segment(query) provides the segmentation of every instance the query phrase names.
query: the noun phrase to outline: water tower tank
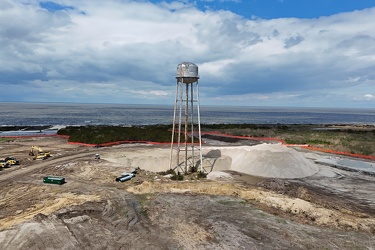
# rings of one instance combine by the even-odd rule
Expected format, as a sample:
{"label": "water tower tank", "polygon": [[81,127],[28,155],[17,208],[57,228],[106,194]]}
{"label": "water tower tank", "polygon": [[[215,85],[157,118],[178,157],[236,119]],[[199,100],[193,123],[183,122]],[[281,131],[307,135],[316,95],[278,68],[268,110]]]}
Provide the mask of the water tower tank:
{"label": "water tower tank", "polygon": [[199,78],[198,71],[198,67],[196,64],[189,62],[185,62],[178,64],[177,69],[176,79],[184,83],[191,83],[196,82]]}

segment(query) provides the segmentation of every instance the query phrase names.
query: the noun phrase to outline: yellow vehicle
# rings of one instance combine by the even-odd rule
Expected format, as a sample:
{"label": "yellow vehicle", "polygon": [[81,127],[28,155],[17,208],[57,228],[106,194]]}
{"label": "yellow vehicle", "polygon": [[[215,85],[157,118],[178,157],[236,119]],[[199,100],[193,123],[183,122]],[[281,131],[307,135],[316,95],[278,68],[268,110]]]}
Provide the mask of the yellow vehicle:
{"label": "yellow vehicle", "polygon": [[10,167],[8,166],[10,166],[8,162],[0,161],[0,168]]}
{"label": "yellow vehicle", "polygon": [[19,160],[18,160],[14,157],[10,156],[12,157],[6,157],[4,160],[4,162],[6,162],[10,165],[18,165],[20,164]]}
{"label": "yellow vehicle", "polygon": [[33,160],[38,159],[43,159],[43,160],[48,158],[49,156],[50,158],[50,152],[45,152],[38,146],[32,146],[29,153],[30,156],[34,156]]}

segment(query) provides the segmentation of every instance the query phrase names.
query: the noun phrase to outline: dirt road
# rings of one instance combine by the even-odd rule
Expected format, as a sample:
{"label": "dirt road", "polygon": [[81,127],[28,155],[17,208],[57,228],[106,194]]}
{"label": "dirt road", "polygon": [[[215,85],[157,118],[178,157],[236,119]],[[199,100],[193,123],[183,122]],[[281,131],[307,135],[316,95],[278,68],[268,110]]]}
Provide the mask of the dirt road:
{"label": "dirt road", "polygon": [[11,171],[11,172],[0,175],[0,182],[3,181],[12,179],[19,176],[25,175],[34,171],[41,168],[52,165],[71,161],[75,161],[81,158],[89,156],[91,156],[94,154],[91,152],[87,153],[79,153],[74,155],[58,157],[59,158],[51,158],[44,160],[38,160],[34,162],[36,163],[26,168],[21,168],[16,171]]}
{"label": "dirt road", "polygon": [[[127,151],[138,151],[153,150],[153,147],[139,145],[97,149],[67,145],[65,141],[57,138],[18,140],[0,144],[0,154],[14,155],[22,160],[20,166],[0,171],[0,244],[3,249],[190,249],[374,249],[375,244],[374,211],[375,178],[319,165],[320,170],[315,176],[299,179],[266,179],[254,186],[244,174],[230,172],[232,179],[172,181],[168,178],[142,169],[133,180],[123,183],[115,182],[115,176],[134,167],[121,162],[112,162],[105,160],[107,155],[124,157]],[[37,143],[50,151],[55,156],[45,161],[32,161],[26,156],[29,146]],[[41,179],[47,175],[65,176],[67,183],[63,185],[44,184]],[[103,157],[96,161],[93,156],[98,152]]]}

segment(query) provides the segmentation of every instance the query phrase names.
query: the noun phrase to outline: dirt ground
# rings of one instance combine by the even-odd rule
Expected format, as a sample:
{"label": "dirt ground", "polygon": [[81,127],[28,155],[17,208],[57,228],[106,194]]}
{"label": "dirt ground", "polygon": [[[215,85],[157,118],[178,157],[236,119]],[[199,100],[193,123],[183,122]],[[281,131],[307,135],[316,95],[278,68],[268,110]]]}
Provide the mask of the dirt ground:
{"label": "dirt ground", "polygon": [[[319,171],[312,176],[298,179],[274,179],[256,178],[234,171],[225,171],[226,175],[208,179],[198,179],[189,176],[179,182],[142,168],[132,180],[122,183],[114,181],[116,177],[135,168],[136,161],[123,160],[129,155],[140,154],[170,147],[162,146],[134,144],[100,148],[88,147],[67,144],[65,139],[54,137],[18,138],[0,144],[0,158],[15,156],[22,164],[0,170],[0,249],[188,249],[375,249],[375,177],[319,165]],[[31,145],[37,145],[52,153],[52,157],[45,160],[34,160],[28,155]],[[46,176],[64,176],[67,182],[63,185],[46,184],[41,180]],[[210,146],[232,146],[233,142],[213,141]],[[97,153],[102,157],[98,160],[93,156]],[[299,148],[301,154],[306,153]]]}

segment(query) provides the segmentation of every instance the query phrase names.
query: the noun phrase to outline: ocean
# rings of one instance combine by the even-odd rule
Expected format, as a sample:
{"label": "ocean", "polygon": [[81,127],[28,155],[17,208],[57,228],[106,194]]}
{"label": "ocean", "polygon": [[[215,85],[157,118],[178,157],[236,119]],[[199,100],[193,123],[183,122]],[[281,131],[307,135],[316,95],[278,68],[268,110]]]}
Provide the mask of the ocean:
{"label": "ocean", "polygon": [[[45,125],[56,126],[79,125],[139,125],[172,124],[173,120],[173,105],[140,105],[118,104],[87,104],[65,103],[0,103],[0,126],[34,126]],[[232,107],[204,106],[200,105],[201,124],[371,124],[375,124],[375,109],[348,109],[326,108],[296,108],[274,107]]]}

